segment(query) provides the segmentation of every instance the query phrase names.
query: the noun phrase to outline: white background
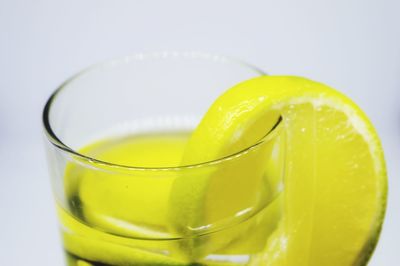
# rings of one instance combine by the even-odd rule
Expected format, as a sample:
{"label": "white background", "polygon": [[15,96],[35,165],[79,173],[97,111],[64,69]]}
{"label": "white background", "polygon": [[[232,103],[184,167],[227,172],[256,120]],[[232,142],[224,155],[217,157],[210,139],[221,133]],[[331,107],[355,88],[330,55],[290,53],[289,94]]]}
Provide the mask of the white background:
{"label": "white background", "polygon": [[346,0],[326,1],[322,0],[234,1],[205,0],[201,1],[123,1],[119,0],[43,1],[0,0],[0,253],[0,265],[62,265],[62,256],[44,154],[42,147],[41,112],[45,100],[54,89],[68,77],[88,65],[100,60],[137,52],[169,50],[199,50],[234,56],[254,64],[273,74],[297,74],[324,82],[340,90],[355,100],[368,114],[379,132],[385,149],[390,181],[390,191],[387,217],[380,243],[369,266],[397,266],[400,260],[400,183],[398,179],[400,168],[400,107],[397,103],[400,99],[400,1],[378,0]]}

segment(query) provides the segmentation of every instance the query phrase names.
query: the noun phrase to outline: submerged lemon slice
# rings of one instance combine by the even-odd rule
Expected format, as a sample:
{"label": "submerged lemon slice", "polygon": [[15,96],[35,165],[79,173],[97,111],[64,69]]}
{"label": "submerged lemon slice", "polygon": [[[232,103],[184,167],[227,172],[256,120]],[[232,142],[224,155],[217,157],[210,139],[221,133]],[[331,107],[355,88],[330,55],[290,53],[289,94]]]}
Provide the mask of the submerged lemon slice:
{"label": "submerged lemon slice", "polygon": [[[306,266],[329,266],[364,265],[368,259],[376,244],[382,223],[386,205],[387,179],[382,149],[377,134],[366,116],[351,100],[328,86],[301,77],[263,76],[238,84],[217,99],[208,111],[193,134],[186,149],[184,163],[190,163],[211,160],[239,151],[248,145],[257,142],[271,127],[279,114],[283,117],[286,145],[283,216],[278,228],[270,238],[264,252],[264,256],[253,261],[253,265]],[[212,175],[208,178],[177,179],[172,186],[172,212],[176,215],[181,213],[180,230],[185,225],[189,228],[193,223],[201,224],[211,216],[217,218],[233,208],[232,204],[243,205],[247,198],[232,203],[225,188],[232,188],[231,176],[223,172],[218,175]],[[243,190],[251,191],[259,185],[257,171],[252,171],[258,164],[256,159],[256,164],[241,165],[248,168],[247,181],[231,189],[230,193],[239,193]],[[213,201],[219,196],[219,202],[225,202],[225,208],[213,206]],[[213,243],[211,239],[207,245],[216,247],[225,243]]]}

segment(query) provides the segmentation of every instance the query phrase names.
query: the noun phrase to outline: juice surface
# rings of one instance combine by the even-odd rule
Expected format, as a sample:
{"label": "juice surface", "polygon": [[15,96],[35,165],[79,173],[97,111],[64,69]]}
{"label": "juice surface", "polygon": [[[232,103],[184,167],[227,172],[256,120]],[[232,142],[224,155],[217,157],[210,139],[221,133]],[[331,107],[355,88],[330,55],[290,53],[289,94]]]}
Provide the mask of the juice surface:
{"label": "juice surface", "polygon": [[154,132],[146,134],[138,134],[119,137],[102,140],[89,145],[81,149],[80,152],[94,158],[111,163],[129,166],[146,167],[164,167],[179,166],[181,162],[185,146],[190,136],[190,132],[184,131],[172,131],[168,132]]}

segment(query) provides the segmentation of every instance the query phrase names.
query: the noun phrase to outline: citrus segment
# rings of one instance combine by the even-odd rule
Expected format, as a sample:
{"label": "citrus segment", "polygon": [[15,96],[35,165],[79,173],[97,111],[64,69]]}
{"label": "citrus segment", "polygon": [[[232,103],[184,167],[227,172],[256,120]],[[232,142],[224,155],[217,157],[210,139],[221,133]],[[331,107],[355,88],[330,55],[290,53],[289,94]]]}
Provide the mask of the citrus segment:
{"label": "citrus segment", "polygon": [[[239,84],[226,92],[215,101],[191,137],[185,153],[184,162],[195,162],[215,159],[244,148],[249,144],[257,142],[264,133],[268,132],[279,114],[283,116],[286,136],[286,173],[284,183],[284,197],[283,218],[278,228],[269,240],[262,263],[277,266],[314,266],[361,265],[367,261],[376,243],[384,215],[387,183],[383,153],[376,133],[366,116],[351,100],[328,86],[301,77],[263,76]],[[202,179],[188,179],[172,185],[179,187],[172,195],[176,202],[191,202],[184,198],[190,195],[196,199],[190,206],[185,206],[191,211],[182,218],[181,224],[201,223],[211,213],[217,211],[211,202],[203,201],[218,191],[224,191],[224,187],[230,184],[230,175],[221,173]],[[257,187],[253,181],[259,179],[258,173],[251,170],[258,165],[256,159],[245,164],[247,185],[237,186],[237,190]],[[226,208],[218,207],[222,216],[236,207],[230,206],[229,195],[220,193],[220,201],[226,201]],[[186,187],[199,187],[193,193],[179,194]],[[239,205],[249,198],[239,198],[235,204]],[[208,245],[217,245],[211,241]]]}

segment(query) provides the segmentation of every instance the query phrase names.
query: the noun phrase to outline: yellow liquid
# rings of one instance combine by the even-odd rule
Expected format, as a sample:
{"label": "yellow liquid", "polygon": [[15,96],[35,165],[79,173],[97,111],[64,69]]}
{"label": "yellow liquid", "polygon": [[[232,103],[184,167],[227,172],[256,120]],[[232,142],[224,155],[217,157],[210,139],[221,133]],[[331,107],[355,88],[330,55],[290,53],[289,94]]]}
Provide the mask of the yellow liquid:
{"label": "yellow liquid", "polygon": [[[147,171],[142,169],[125,171],[117,171],[107,166],[100,166],[101,170],[89,168],[82,164],[70,163],[67,167],[64,179],[65,193],[69,200],[66,206],[57,206],[61,222],[65,249],[69,266],[106,265],[120,266],[125,265],[257,265],[256,261],[261,256],[270,234],[275,228],[279,218],[279,198],[262,207],[255,213],[244,217],[238,216],[223,222],[221,226],[212,231],[207,231],[189,236],[182,236],[174,228],[174,221],[180,217],[171,217],[169,210],[172,184],[178,178],[184,178],[184,175],[200,175],[209,169],[194,169],[185,171],[167,170],[163,169]],[[91,144],[81,149],[80,152],[96,159],[116,164],[146,167],[162,167],[179,166],[189,137],[189,132],[164,132],[160,134],[135,135],[108,139]]]}

